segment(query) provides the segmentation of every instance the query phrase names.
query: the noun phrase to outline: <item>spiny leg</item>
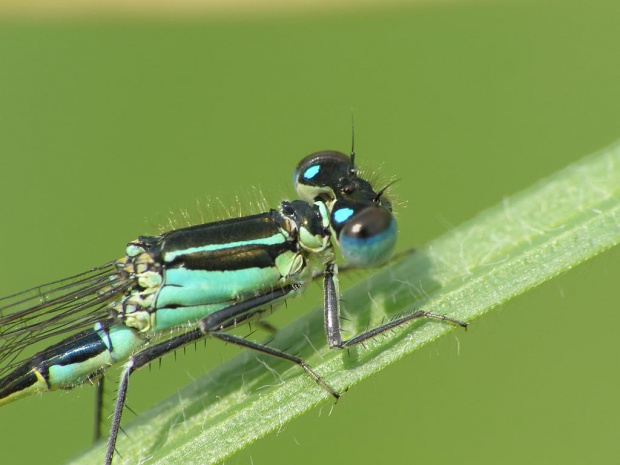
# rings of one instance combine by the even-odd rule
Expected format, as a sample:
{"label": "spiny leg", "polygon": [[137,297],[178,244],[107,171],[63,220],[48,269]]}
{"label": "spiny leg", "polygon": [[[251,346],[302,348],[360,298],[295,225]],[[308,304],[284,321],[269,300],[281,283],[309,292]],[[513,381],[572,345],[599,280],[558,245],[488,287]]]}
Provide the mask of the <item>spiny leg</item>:
{"label": "spiny leg", "polygon": [[324,320],[326,336],[330,348],[337,348],[344,349],[359,344],[376,336],[415,319],[424,318],[435,319],[452,323],[467,328],[468,323],[442,315],[420,310],[396,319],[364,332],[348,340],[344,341],[341,337],[338,279],[337,277],[338,269],[334,263],[328,264],[324,274]]}
{"label": "spiny leg", "polygon": [[[322,380],[320,376],[310,368],[308,364],[301,358],[263,344],[253,342],[237,336],[222,332],[224,330],[241,322],[250,317],[255,313],[247,313],[242,314],[235,310],[236,305],[241,305],[243,302],[222,310],[202,319],[199,323],[199,327],[202,331],[204,335],[208,335],[226,342],[246,348],[278,358],[289,361],[303,368],[315,381],[320,386],[337,400],[341,397],[338,392]],[[265,300],[264,304],[259,303],[253,307],[258,308],[285,296],[294,290],[294,286],[287,286],[278,292],[278,296],[272,299],[267,300],[265,296],[257,298]]]}
{"label": "spiny leg", "polygon": [[[127,393],[129,378],[131,374],[140,368],[165,355],[192,342],[205,338],[208,334],[197,328],[147,348],[132,356],[126,364],[121,375],[106,453],[105,464],[110,465],[113,458]],[[280,290],[235,304],[220,310],[202,320],[208,322],[213,328],[224,329],[244,321],[259,311],[258,307],[266,305],[286,295],[292,288],[288,287]]]}
{"label": "spiny leg", "polygon": [[115,446],[120,426],[123,409],[125,406],[129,377],[133,372],[168,353],[194,341],[203,338],[204,335],[198,328],[191,331],[145,349],[132,356],[124,366],[119,385],[107,448],[105,460],[105,465],[111,465],[115,450]]}
{"label": "spiny leg", "polygon": [[289,361],[303,368],[307,374],[311,376],[317,384],[336,399],[337,402],[341,394],[327,384],[317,373],[312,370],[304,360],[299,357],[291,355],[277,349],[272,348],[268,346],[250,341],[240,337],[226,333],[205,330],[209,335],[220,340],[257,351],[274,357]]}
{"label": "spiny leg", "polygon": [[364,332],[348,340],[342,341],[338,348],[347,348],[361,343],[389,330],[411,321],[415,319],[424,318],[434,319],[444,321],[458,325],[467,329],[468,323],[448,317],[444,315],[419,310],[399,318],[397,318],[370,330]]}
{"label": "spiny leg", "polygon": [[121,375],[106,454],[105,464],[110,465],[112,461],[127,393],[129,377],[133,372],[166,354],[197,340],[210,336],[244,347],[252,349],[272,356],[290,361],[302,367],[320,386],[337,399],[340,395],[322,380],[302,359],[272,348],[221,332],[235,326],[264,311],[265,307],[278,300],[286,297],[295,290],[294,286],[287,286],[280,289],[230,306],[220,310],[202,319],[199,323],[200,327],[147,348],[131,357],[125,366]]}

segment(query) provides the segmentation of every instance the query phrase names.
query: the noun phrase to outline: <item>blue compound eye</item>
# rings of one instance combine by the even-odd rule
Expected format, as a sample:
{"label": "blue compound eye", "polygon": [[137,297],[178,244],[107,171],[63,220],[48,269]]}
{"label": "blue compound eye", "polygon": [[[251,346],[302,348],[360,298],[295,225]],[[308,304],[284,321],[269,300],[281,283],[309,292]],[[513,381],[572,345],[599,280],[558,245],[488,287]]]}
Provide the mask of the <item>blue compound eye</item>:
{"label": "blue compound eye", "polygon": [[346,260],[353,265],[362,267],[379,265],[389,258],[396,242],[397,236],[397,228],[395,219],[390,211],[378,206],[369,206],[350,218],[340,232],[339,241],[342,253]]}

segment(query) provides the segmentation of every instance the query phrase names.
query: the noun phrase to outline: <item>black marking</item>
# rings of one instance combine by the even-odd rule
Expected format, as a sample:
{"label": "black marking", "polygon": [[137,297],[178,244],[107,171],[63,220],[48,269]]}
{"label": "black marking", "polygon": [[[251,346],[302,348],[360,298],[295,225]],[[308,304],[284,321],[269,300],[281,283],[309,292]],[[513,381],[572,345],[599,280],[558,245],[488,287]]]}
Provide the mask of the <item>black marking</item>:
{"label": "black marking", "polygon": [[[8,375],[0,380],[0,399],[7,397],[12,394],[23,390],[35,384],[38,380],[33,370],[39,371],[46,383],[49,391],[50,387],[49,380],[49,369],[54,366],[63,366],[85,362],[108,350],[98,333],[92,329],[77,334],[37,354]],[[93,377],[99,374],[95,371]]]}
{"label": "black marking", "polygon": [[279,232],[279,226],[274,220],[271,212],[259,214],[240,218],[236,218],[175,230],[162,235],[159,240],[149,251],[156,259],[164,257],[167,253],[202,247],[206,245],[224,245],[230,243],[247,241],[271,237]]}
{"label": "black marking", "polygon": [[13,394],[24,390],[37,383],[38,379],[32,370],[32,366],[29,364],[23,364],[6,377],[0,380],[0,399],[6,398]]}
{"label": "black marking", "polygon": [[53,366],[63,366],[85,362],[109,350],[96,330],[87,330],[63,341],[47,349],[44,353],[35,355],[32,360],[36,366],[40,367],[43,374],[47,379],[48,370]]}
{"label": "black marking", "polygon": [[181,267],[193,270],[216,271],[230,271],[241,270],[249,268],[267,268],[275,266],[275,261],[278,256],[283,253],[296,250],[296,243],[286,241],[281,243],[271,245],[253,244],[221,249],[217,250],[196,252],[180,255],[168,265],[168,268],[174,268]]}

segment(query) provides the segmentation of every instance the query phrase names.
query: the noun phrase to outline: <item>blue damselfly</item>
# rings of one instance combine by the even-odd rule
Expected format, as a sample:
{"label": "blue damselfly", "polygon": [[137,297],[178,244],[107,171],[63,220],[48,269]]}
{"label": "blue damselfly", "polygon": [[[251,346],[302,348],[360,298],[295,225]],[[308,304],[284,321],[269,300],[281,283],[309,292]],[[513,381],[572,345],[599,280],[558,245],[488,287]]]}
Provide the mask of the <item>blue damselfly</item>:
{"label": "blue damselfly", "polygon": [[[289,361],[301,367],[322,388],[337,399],[340,395],[300,358],[274,348],[232,334],[227,330],[260,318],[267,310],[300,293],[315,278],[323,278],[325,329],[328,345],[336,349],[348,348],[416,318],[435,318],[466,326],[464,322],[419,310],[345,340],[341,336],[339,299],[338,268],[335,262],[334,245],[338,243],[343,256],[351,267],[373,267],[388,260],[396,243],[397,225],[384,189],[377,190],[359,174],[355,166],[355,155],[323,150],[305,157],[295,169],[294,184],[300,200],[284,201],[276,208],[262,213],[177,229],[155,236],[142,236],[126,245],[125,257],[91,269],[83,273],[17,293],[0,299],[0,405],[40,392],[73,388],[88,381],[97,382],[101,394],[105,369],[124,361],[104,463],[112,463],[130,376],[133,372],[168,353],[203,338],[210,337]],[[68,333],[68,337],[29,357],[20,354],[32,344],[44,342]],[[101,406],[99,401],[96,415],[100,418]]]}

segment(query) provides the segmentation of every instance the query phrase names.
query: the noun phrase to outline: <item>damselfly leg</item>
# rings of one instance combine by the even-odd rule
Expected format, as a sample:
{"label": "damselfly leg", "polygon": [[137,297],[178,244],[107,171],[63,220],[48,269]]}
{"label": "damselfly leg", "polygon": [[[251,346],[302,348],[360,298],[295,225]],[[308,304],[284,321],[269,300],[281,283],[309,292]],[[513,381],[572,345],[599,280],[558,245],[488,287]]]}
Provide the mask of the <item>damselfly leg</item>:
{"label": "damselfly leg", "polygon": [[337,400],[341,395],[326,383],[310,367],[304,360],[280,350],[223,332],[259,315],[270,305],[295,293],[295,286],[287,286],[281,289],[270,292],[264,295],[243,301],[218,311],[201,320],[196,329],[147,348],[132,356],[126,364],[122,374],[116,401],[106,455],[105,463],[109,465],[112,461],[115,450],[122,414],[126,399],[129,380],[130,375],[138,369],[163,356],[181,347],[206,337],[211,337],[232,344],[291,362],[303,368],[306,373],[311,376],[317,384]]}

